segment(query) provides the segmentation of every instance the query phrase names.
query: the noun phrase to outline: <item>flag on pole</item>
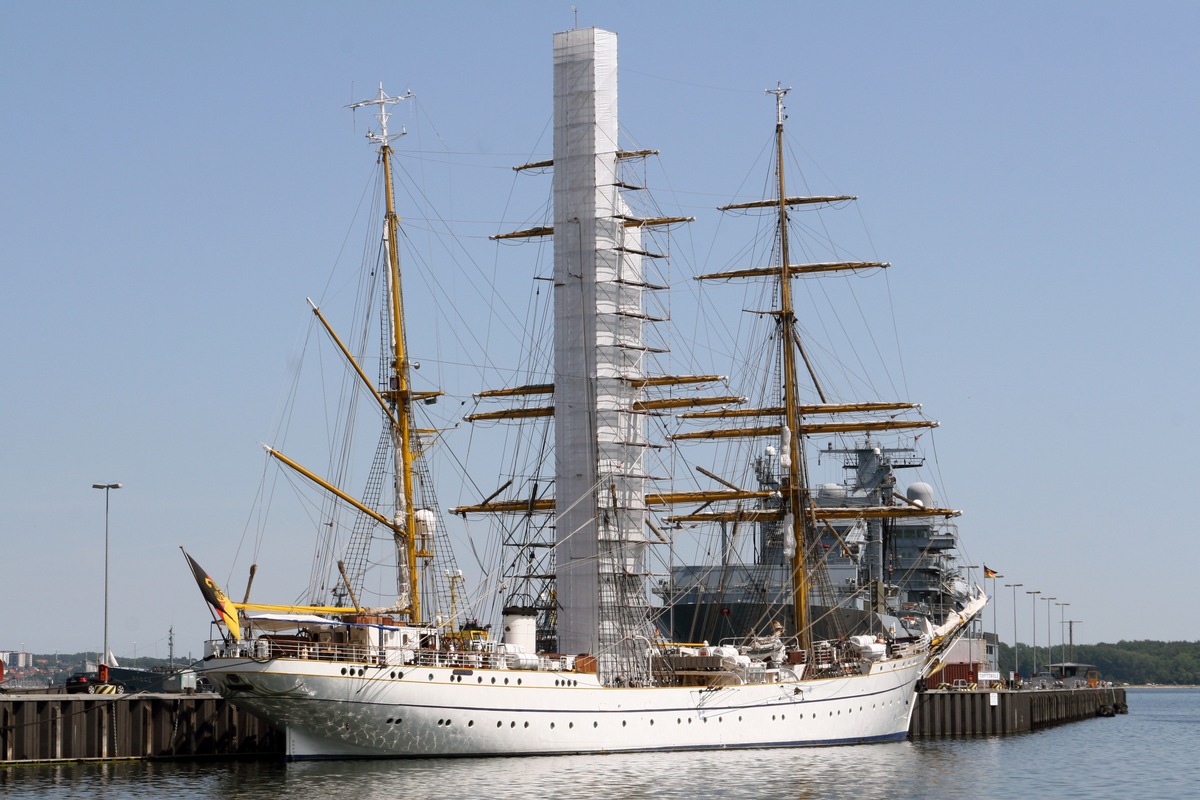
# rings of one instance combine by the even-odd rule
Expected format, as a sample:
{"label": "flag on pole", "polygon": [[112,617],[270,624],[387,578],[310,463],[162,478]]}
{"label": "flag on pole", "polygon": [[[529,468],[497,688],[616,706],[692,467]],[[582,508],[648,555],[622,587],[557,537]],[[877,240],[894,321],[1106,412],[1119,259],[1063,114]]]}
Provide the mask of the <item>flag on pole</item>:
{"label": "flag on pole", "polygon": [[983,568],[985,578],[997,578],[998,572],[984,565]]}
{"label": "flag on pole", "polygon": [[238,640],[242,639],[240,624],[238,620],[237,607],[224,593],[190,555],[183,551],[199,587],[206,600],[216,611],[234,639]]}

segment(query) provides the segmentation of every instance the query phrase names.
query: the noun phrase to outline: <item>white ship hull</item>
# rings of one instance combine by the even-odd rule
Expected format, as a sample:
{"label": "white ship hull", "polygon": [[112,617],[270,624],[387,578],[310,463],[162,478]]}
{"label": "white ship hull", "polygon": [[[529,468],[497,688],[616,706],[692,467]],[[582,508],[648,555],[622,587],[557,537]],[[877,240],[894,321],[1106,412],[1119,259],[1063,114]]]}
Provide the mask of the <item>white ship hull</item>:
{"label": "white ship hull", "polygon": [[459,756],[505,756],[849,744],[903,739],[907,735],[916,683],[926,660],[925,655],[872,664],[869,673],[815,680],[784,680],[772,683],[700,687],[613,688],[600,686],[594,674],[440,667],[387,666],[281,659],[260,662],[218,658],[208,662],[205,673],[230,701],[286,730],[288,759]]}

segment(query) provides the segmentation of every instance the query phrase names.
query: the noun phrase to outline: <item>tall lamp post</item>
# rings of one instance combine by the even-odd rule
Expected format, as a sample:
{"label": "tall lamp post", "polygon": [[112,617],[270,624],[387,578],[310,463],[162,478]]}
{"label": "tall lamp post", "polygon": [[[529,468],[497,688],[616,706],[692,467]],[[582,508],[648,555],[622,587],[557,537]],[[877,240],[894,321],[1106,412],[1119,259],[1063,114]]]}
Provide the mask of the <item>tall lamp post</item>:
{"label": "tall lamp post", "polygon": [[1055,604],[1060,607],[1060,628],[1061,662],[1067,662],[1065,633],[1064,629],[1065,623],[1065,607],[1071,604],[1068,602],[1059,602]]}
{"label": "tall lamp post", "polygon": [[1023,587],[1023,583],[1015,583],[1013,584],[1005,584],[1004,587],[1013,589],[1013,607],[1014,629],[1014,673],[1019,676],[1019,654],[1017,632],[1017,618],[1016,595],[1016,588]]}
{"label": "tall lamp post", "polygon": [[1043,593],[1040,591],[1027,591],[1026,594],[1032,596],[1031,616],[1032,620],[1032,659],[1031,678],[1037,675],[1037,661],[1036,663],[1037,651],[1036,622],[1036,604],[1037,596]]}
{"label": "tall lamp post", "polygon": [[1047,602],[1047,631],[1048,643],[1045,666],[1049,674],[1049,665],[1052,660],[1051,627],[1051,619],[1050,614],[1052,602],[1057,599],[1054,597],[1042,597],[1041,599]]}
{"label": "tall lamp post", "polygon": [[105,490],[105,549],[104,572],[104,612],[103,651],[100,663],[107,665],[109,648],[108,639],[108,608],[109,586],[109,498],[111,490],[123,488],[121,483],[96,483],[91,486],[95,489]]}

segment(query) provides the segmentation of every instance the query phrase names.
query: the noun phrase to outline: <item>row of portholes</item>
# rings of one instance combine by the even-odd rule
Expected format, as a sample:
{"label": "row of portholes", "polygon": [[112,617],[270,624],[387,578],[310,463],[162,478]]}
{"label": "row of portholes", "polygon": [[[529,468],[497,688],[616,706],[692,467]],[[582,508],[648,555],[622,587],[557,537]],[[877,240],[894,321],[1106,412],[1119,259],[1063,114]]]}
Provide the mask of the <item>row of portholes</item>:
{"label": "row of portholes", "polygon": [[[573,679],[556,679],[554,683],[555,687],[578,687],[578,681]],[[450,681],[455,682],[462,683],[465,675],[452,675]],[[490,683],[494,685],[497,684],[497,677],[490,677]],[[514,683],[519,686],[523,684],[523,679],[517,678]],[[484,680],[483,676],[477,676],[477,683],[483,684]],[[506,677],[502,680],[503,685],[509,685],[510,679]],[[431,672],[428,676],[428,680],[434,680],[434,676]]]}
{"label": "row of portholes", "polygon": [[[787,714],[778,715],[772,714],[769,720],[773,722],[787,720]],[[399,724],[404,721],[402,717],[388,717],[387,724]],[[438,720],[438,727],[450,728],[450,720]],[[473,719],[466,723],[468,728],[474,728],[476,723]],[[676,717],[676,724],[684,724],[684,717]],[[725,723],[725,716],[717,716],[716,721]],[[569,722],[565,725],[570,729],[575,728],[575,722]],[[623,719],[619,726],[624,728],[630,723]],[[497,721],[496,728],[504,728],[504,722]],[[509,722],[509,728],[517,728],[517,722]],[[600,728],[600,722],[592,722],[592,728]],[[550,730],[556,728],[558,723],[550,722]],[[529,728],[529,722],[523,722],[521,728]],[[708,723],[708,717],[703,717],[701,722]],[[845,714],[853,714],[854,709],[849,709]],[[742,722],[742,715],[738,715],[738,722]],[[688,724],[692,724],[692,718],[688,716]],[[650,727],[654,727],[654,720],[650,720]],[[857,710],[862,711],[864,706],[859,705]],[[835,714],[841,717],[841,708]],[[829,716],[834,716],[834,711],[829,711]],[[815,721],[817,717],[815,713],[812,717]],[[801,714],[800,721],[805,717]],[[877,708],[872,703],[871,708]]]}
{"label": "row of portholes", "polygon": [[[439,719],[436,724],[440,727],[451,727],[451,719]],[[403,718],[398,717],[386,719],[386,724],[402,724]],[[780,714],[771,716],[772,721],[786,721],[786,714]],[[517,726],[517,721],[510,721],[509,727],[515,729]],[[724,716],[716,716],[718,724],[724,722]],[[521,724],[524,729],[528,729],[531,724],[527,721]],[[551,722],[548,727],[552,730],[556,729],[557,723]],[[678,725],[684,724],[684,718],[680,717],[676,719]],[[497,721],[496,728],[502,728],[504,724],[503,721]],[[568,729],[574,729],[576,723],[568,722]],[[693,724],[693,718],[686,718],[686,724]],[[474,727],[474,721],[472,720],[467,723],[467,727]],[[593,729],[598,728],[598,721],[593,721]],[[655,726],[655,720],[650,718],[649,725]],[[739,714],[737,721],[742,723],[743,717]],[[626,727],[628,723],[627,721],[622,721],[621,726]],[[701,721],[707,724],[709,718],[702,718]],[[829,711],[830,718],[835,715],[834,711]],[[842,714],[840,708],[836,713],[839,717]],[[852,707],[846,713],[853,713]],[[811,715],[813,719],[817,718],[815,713]],[[799,719],[803,720],[803,714],[801,714]],[[863,711],[863,706],[857,710]]]}
{"label": "row of portholes", "polygon": [[[365,672],[364,668],[348,668],[344,667],[340,669],[342,675],[355,676],[364,676]],[[554,686],[559,687],[578,687],[578,681],[573,679],[556,679]],[[389,674],[391,679],[402,679],[404,673],[393,671]],[[451,682],[463,682],[464,675],[451,675]],[[518,677],[515,682],[517,686],[523,685],[523,680]],[[484,681],[483,676],[477,676],[477,682],[482,685]],[[502,680],[503,685],[509,685],[510,679],[506,677]],[[432,682],[435,677],[433,673],[429,673],[427,679]],[[497,677],[491,677],[490,684],[497,684]]]}
{"label": "row of portholes", "polygon": [[[464,677],[463,675],[451,675],[451,681],[461,683]],[[517,678],[514,683],[519,686],[523,684],[522,678]],[[476,681],[480,684],[483,684],[484,680],[483,676],[478,676]],[[433,681],[435,677],[433,673],[429,673],[427,677],[429,681]],[[506,677],[503,680],[503,685],[509,685],[510,679]],[[493,676],[490,680],[491,684],[497,684],[497,678]]]}

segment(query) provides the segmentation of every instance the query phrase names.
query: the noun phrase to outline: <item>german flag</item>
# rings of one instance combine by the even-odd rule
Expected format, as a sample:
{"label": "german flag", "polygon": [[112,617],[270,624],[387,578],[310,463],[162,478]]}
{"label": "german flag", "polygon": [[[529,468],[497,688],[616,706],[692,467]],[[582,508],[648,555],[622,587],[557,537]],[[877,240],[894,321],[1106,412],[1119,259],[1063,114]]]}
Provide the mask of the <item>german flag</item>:
{"label": "german flag", "polygon": [[237,612],[237,607],[223,592],[190,555],[183,551],[199,587],[206,600],[218,614],[234,639],[239,641],[242,637]]}
{"label": "german flag", "polygon": [[998,575],[997,571],[993,570],[985,565],[983,567],[984,577],[995,579]]}

